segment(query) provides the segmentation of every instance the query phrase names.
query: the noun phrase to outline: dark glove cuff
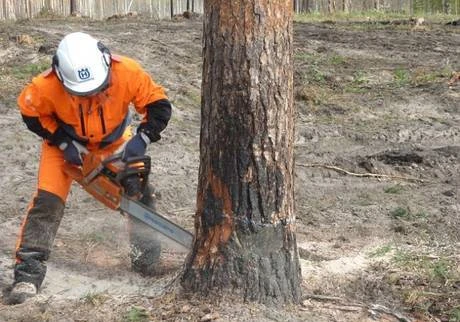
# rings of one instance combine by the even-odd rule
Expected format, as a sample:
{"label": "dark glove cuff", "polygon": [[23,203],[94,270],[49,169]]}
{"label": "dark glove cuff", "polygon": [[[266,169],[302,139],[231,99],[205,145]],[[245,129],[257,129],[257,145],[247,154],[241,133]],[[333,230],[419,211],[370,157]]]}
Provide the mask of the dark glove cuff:
{"label": "dark glove cuff", "polygon": [[152,130],[152,128],[146,123],[141,123],[137,130],[137,133],[144,133],[149,138],[151,142],[155,142],[161,139],[161,138],[160,134]]}
{"label": "dark glove cuff", "polygon": [[58,147],[63,143],[67,143],[71,142],[71,139],[65,131],[60,127],[58,127],[56,131],[52,134],[51,134],[49,138],[49,142],[53,145]]}

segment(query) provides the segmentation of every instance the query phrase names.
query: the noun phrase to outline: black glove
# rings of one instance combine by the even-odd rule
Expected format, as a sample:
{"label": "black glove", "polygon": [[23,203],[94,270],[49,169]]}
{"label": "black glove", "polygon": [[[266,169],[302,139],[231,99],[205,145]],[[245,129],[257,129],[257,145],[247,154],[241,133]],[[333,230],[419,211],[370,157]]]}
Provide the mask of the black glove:
{"label": "black glove", "polygon": [[170,102],[166,99],[162,99],[148,104],[145,107],[147,114],[145,121],[138,126],[137,133],[144,132],[149,138],[151,142],[156,142],[161,138],[160,134],[166,127],[171,117],[171,113],[172,107]]}
{"label": "black glove", "polygon": [[150,141],[149,137],[142,132],[139,132],[129,140],[126,145],[123,151],[122,160],[123,161],[127,161],[128,158],[134,157],[146,155],[145,154],[147,146],[150,142]]}
{"label": "black glove", "polygon": [[156,131],[153,128],[151,124],[147,123],[141,123],[137,129],[137,134],[143,133],[147,136],[150,141],[151,142],[155,142],[161,139],[161,135]]}
{"label": "black glove", "polygon": [[59,148],[63,151],[64,157],[64,159],[68,162],[75,165],[83,165],[82,154],[86,154],[90,152],[84,146],[77,142],[73,140],[72,140],[70,144],[68,144],[63,150],[60,146]]}
{"label": "black glove", "polygon": [[51,135],[49,140],[51,144],[57,147],[62,151],[64,155],[64,159],[68,162],[75,165],[82,165],[82,154],[89,153],[85,146],[72,139],[63,129],[59,127],[55,132]]}

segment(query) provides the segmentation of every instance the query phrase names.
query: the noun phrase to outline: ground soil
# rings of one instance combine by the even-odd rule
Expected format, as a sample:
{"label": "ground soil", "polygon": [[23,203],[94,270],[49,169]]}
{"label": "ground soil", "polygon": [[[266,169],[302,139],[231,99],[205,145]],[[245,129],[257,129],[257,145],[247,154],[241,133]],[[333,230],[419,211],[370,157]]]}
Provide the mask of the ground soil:
{"label": "ground soil", "polygon": [[[125,218],[95,202],[78,187],[74,186],[66,207],[66,214],[57,236],[43,287],[38,297],[21,305],[11,306],[0,304],[0,321],[141,321],[145,320],[300,321],[460,321],[460,168],[460,86],[451,73],[460,70],[460,28],[438,24],[419,26],[366,23],[296,23],[294,33],[296,128],[296,194],[297,238],[302,269],[304,301],[298,306],[270,307],[255,303],[245,303],[231,295],[202,297],[182,293],[175,281],[186,255],[166,246],[158,276],[147,278],[133,273],[129,265]],[[35,188],[40,141],[23,126],[15,101],[19,91],[32,75],[47,66],[59,40],[65,33],[82,30],[99,38],[114,52],[134,57],[165,87],[174,106],[174,115],[160,142],[148,148],[154,164],[152,179],[158,194],[158,210],[192,232],[199,161],[201,58],[201,23],[200,19],[159,22],[134,19],[103,22],[80,20],[45,20],[0,24],[0,183],[2,194],[0,202],[0,287],[8,286],[12,282],[13,250],[19,226]]]}

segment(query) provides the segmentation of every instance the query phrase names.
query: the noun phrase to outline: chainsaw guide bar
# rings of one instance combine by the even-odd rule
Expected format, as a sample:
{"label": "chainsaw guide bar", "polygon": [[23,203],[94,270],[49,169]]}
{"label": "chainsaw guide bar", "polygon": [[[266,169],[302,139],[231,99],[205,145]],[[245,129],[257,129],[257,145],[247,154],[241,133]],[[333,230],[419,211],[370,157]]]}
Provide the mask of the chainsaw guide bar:
{"label": "chainsaw guide bar", "polygon": [[67,164],[65,172],[82,186],[82,188],[109,208],[136,218],[169,240],[177,244],[186,249],[190,249],[193,241],[193,235],[188,231],[159,214],[154,210],[148,207],[137,200],[139,196],[129,195],[129,188],[127,191],[122,183],[129,177],[134,177],[139,180],[139,190],[142,192],[148,182],[148,176],[150,173],[150,156],[144,156],[131,158],[123,162],[121,160],[121,153],[110,155],[99,154],[90,152],[84,156],[82,167]]}

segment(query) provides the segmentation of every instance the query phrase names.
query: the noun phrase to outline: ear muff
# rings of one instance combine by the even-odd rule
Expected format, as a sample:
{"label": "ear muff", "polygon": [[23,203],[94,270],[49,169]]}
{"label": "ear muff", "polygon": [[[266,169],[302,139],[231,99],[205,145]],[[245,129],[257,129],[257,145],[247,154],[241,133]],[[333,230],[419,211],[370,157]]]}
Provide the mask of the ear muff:
{"label": "ear muff", "polygon": [[108,68],[111,64],[111,55],[110,51],[102,42],[98,41],[97,45],[98,49],[102,52],[104,61]]}
{"label": "ear muff", "polygon": [[59,70],[59,60],[57,55],[55,53],[52,58],[52,68],[60,81],[63,82],[62,76]]}

